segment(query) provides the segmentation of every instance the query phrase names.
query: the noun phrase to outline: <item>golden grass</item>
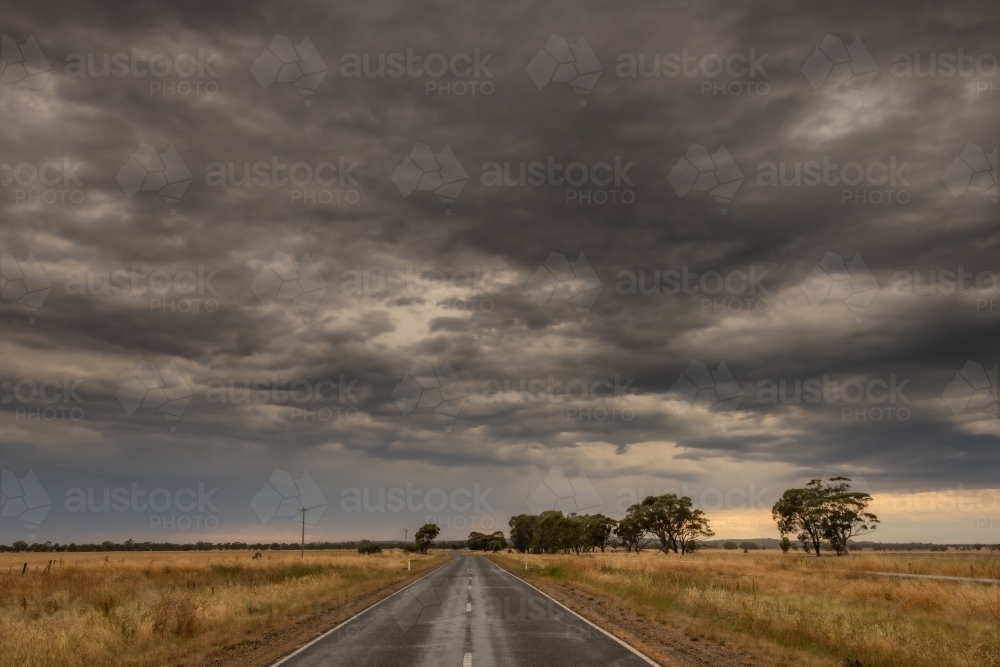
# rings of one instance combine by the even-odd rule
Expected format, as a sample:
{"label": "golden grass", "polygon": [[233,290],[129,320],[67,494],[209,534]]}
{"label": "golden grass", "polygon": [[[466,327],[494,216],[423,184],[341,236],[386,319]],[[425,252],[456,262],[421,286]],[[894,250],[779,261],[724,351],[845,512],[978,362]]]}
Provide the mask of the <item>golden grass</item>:
{"label": "golden grass", "polygon": [[[96,554],[0,554],[0,667],[71,667],[192,665],[204,661],[215,649],[262,637],[333,605],[372,592],[432,566],[445,558],[443,553],[419,556],[393,550],[379,556],[362,556],[350,551],[310,551],[301,559],[298,552],[262,552],[261,559],[252,559],[253,552],[139,552]],[[46,574],[47,561],[55,556],[57,564]],[[407,558],[412,558],[413,572],[407,572]],[[24,562],[29,563],[29,572],[21,575]]]}
{"label": "golden grass", "polygon": [[[765,640],[780,649],[831,660],[825,664],[860,664],[866,667],[977,667],[1000,664],[1000,586],[871,576],[859,573],[863,570],[996,578],[1000,571],[1000,557],[987,554],[860,553],[845,557],[809,557],[799,554],[706,551],[682,557],[657,553],[538,556],[499,555],[496,560],[529,579],[553,580],[660,622],[687,619],[738,646],[741,639]],[[523,571],[526,558],[531,569]]]}

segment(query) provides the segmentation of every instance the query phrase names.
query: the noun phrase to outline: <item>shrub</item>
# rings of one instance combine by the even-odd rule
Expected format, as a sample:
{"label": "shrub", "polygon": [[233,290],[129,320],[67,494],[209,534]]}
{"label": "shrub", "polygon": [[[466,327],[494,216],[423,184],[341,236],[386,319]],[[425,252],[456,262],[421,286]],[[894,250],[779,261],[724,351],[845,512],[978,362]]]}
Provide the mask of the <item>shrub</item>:
{"label": "shrub", "polygon": [[372,542],[365,542],[360,545],[357,550],[359,554],[368,555],[373,555],[382,553],[382,547],[376,543]]}

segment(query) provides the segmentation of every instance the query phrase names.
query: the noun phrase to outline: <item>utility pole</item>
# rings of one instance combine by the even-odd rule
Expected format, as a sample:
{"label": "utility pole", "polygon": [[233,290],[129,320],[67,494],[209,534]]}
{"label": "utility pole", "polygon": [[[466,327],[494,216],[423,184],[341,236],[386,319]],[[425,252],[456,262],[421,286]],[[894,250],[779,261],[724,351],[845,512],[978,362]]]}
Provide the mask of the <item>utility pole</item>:
{"label": "utility pole", "polygon": [[404,529],[404,542],[403,547],[405,552],[407,541],[407,539],[408,529]]}
{"label": "utility pole", "polygon": [[305,524],[305,513],[316,508],[305,508],[300,506],[299,510],[302,514],[302,521],[301,544],[301,558],[304,559],[304,546]]}

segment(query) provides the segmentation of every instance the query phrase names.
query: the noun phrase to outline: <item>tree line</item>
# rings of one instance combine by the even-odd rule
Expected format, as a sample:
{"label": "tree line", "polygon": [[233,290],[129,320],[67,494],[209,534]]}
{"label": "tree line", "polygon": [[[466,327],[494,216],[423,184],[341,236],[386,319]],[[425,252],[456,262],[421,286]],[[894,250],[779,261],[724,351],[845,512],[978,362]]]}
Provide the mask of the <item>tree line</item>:
{"label": "tree line", "polygon": [[567,515],[558,510],[545,511],[538,515],[524,514],[513,517],[509,520],[511,544],[514,549],[523,553],[543,553],[605,551],[607,546],[619,544],[625,547],[626,551],[638,553],[651,544],[655,544],[662,552],[688,553],[698,548],[698,542],[714,535],[709,526],[709,521],[703,511],[694,508],[690,497],[665,494],[660,496],[648,496],[642,502],[630,506],[624,519],[616,520],[601,514]]}
{"label": "tree line", "polygon": [[[622,519],[616,520],[600,514],[566,514],[558,510],[513,516],[509,522],[511,547],[521,553],[544,553],[604,551],[607,546],[623,546],[627,552],[639,553],[650,546],[665,553],[686,554],[702,548],[704,541],[715,535],[706,513],[694,507],[690,497],[669,493],[657,496],[648,496],[640,503],[631,505]],[[793,546],[787,535],[793,534],[801,541],[805,550],[820,555],[824,543],[838,555],[848,555],[850,540],[875,530],[880,520],[867,509],[872,501],[870,494],[851,491],[849,478],[834,477],[827,480],[813,479],[803,488],[788,489],[772,508],[772,514],[782,538],[780,546],[785,553]],[[725,548],[756,549],[757,545],[749,542],[735,543]]]}

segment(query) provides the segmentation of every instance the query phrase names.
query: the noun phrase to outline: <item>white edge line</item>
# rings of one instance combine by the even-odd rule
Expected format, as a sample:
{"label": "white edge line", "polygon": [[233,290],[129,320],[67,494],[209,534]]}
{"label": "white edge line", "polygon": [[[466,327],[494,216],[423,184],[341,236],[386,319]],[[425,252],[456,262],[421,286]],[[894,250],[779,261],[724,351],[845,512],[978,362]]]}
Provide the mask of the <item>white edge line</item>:
{"label": "white edge line", "polygon": [[269,664],[268,667],[277,667],[309,648],[315,644],[372,609],[380,604],[404,591],[447,565],[447,562],[416,579],[397,591],[379,600],[330,629],[326,631],[290,653]]}
{"label": "white edge line", "polygon": [[545,597],[551,600],[570,613],[613,640],[621,645],[654,667],[662,667],[661,665],[632,646],[623,640],[592,622],[553,598],[533,585],[492,562],[488,561],[493,565],[509,576],[533,589]]}

